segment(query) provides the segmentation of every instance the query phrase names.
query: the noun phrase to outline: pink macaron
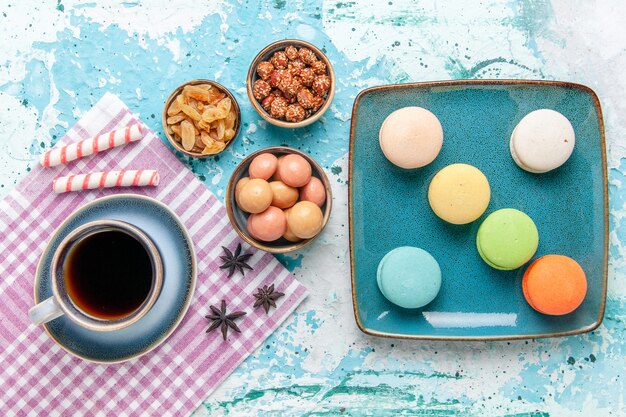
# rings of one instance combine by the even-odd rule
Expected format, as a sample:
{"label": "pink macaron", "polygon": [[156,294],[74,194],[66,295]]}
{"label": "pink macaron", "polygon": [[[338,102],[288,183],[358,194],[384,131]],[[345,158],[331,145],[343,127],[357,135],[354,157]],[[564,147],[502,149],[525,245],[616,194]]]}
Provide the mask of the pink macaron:
{"label": "pink macaron", "polygon": [[419,168],[430,164],[437,156],[442,148],[443,140],[443,130],[441,124],[436,116],[428,110],[420,107],[404,107],[393,112],[384,120],[379,132],[379,143],[383,153],[389,161],[400,168],[409,169]]}

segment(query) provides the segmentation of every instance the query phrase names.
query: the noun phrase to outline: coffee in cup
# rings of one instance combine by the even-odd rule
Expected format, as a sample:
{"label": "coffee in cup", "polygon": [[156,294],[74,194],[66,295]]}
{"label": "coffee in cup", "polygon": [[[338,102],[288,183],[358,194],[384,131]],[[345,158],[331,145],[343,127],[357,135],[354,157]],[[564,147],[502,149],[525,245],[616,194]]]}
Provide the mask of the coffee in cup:
{"label": "coffee in cup", "polygon": [[53,257],[51,271],[52,290],[53,296],[33,307],[29,312],[30,319],[36,324],[44,323],[65,314],[76,323],[91,330],[102,331],[118,330],[135,322],[145,315],[157,299],[162,285],[163,277],[161,258],[155,245],[140,229],[127,223],[114,220],[101,220],[85,224],[72,231],[59,245]]}

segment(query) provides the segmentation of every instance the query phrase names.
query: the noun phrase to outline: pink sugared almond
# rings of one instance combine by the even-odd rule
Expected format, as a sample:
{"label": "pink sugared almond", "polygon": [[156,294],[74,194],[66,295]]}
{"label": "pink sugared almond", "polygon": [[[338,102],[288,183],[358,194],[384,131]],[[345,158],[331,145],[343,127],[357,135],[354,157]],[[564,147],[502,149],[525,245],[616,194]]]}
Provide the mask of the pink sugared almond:
{"label": "pink sugared almond", "polygon": [[314,203],[320,207],[322,207],[326,199],[326,191],[324,185],[321,180],[316,177],[312,176],[309,182],[300,188],[300,201],[309,201]]}
{"label": "pink sugared almond", "polygon": [[250,215],[247,221],[247,229],[251,236],[256,239],[267,242],[271,242],[276,240],[283,236],[287,229],[287,222],[284,214],[282,210],[273,206],[269,206],[266,210],[260,213]]}

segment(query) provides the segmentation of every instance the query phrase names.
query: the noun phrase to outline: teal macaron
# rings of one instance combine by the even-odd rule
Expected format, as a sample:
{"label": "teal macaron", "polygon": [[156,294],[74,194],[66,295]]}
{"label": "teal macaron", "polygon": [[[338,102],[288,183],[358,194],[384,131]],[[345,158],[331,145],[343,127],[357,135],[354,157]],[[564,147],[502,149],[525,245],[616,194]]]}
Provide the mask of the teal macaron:
{"label": "teal macaron", "polygon": [[439,293],[441,285],[441,270],[437,261],[431,254],[424,250],[416,247],[404,246],[393,249],[384,256],[379,263],[377,271],[377,283],[382,294],[392,303],[404,308],[412,309],[422,307],[430,303]]}
{"label": "teal macaron", "polygon": [[539,237],[537,227],[531,218],[521,211],[509,207],[492,212],[483,222],[478,229],[476,240],[477,250],[484,261],[493,268],[501,270],[511,270],[521,267],[533,257],[538,247]]}

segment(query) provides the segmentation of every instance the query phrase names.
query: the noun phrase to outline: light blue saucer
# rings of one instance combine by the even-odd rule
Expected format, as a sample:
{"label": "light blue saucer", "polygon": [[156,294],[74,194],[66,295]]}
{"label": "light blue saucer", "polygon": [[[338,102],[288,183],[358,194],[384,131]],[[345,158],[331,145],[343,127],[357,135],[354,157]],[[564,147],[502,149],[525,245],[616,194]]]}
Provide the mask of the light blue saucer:
{"label": "light blue saucer", "polygon": [[144,231],[153,241],[159,250],[163,262],[164,272],[164,281],[160,296],[149,312],[137,322],[124,329],[110,332],[98,332],[85,329],[62,316],[45,325],[46,331],[63,349],[76,356],[89,361],[108,363],[126,361],[142,355],[157,347],[176,329],[187,311],[192,298],[196,283],[196,261],[193,243],[181,221],[166,205],[148,197],[130,194],[119,194],[101,198],[88,203],[73,213],[57,230],[50,240],[39,262],[35,282],[35,303],[51,296],[50,267],[53,254],[61,240],[72,230],[78,226],[91,221],[105,219],[121,220],[132,224]]}
{"label": "light blue saucer", "polygon": [[[607,173],[603,124],[599,100],[591,89],[577,84],[547,81],[503,80],[461,80],[376,87],[361,92],[355,100],[352,116],[350,146],[349,201],[353,299],[357,325],[366,333],[379,336],[439,340],[475,340],[533,338],[569,335],[594,330],[602,321],[606,299],[608,246],[608,208]],[[528,214],[538,226],[540,241],[535,258],[549,253],[569,255],[585,269],[589,290],[581,306],[566,316],[546,316],[535,311],[525,301],[520,284],[525,267],[511,271],[498,271],[488,266],[479,256],[475,243],[477,229],[484,218],[495,210],[507,207],[516,208]],[[510,156],[509,141],[513,128],[529,112],[541,108],[554,109],[567,117],[575,128],[576,144],[572,156],[562,167],[545,174],[531,174],[519,168]],[[397,168],[387,161],[379,148],[378,131],[387,115],[404,106],[420,106],[432,111],[440,120],[444,133],[443,147],[438,157],[427,167],[410,171]],[[398,246],[416,246],[427,250],[439,263],[442,274],[441,290],[434,301],[421,309],[408,310],[392,305],[379,291],[376,279],[377,265],[385,254]],[[437,171],[451,163],[466,163],[477,167],[487,176],[492,190],[491,201],[484,215],[471,224],[458,226],[445,223],[432,212],[427,197],[429,183]]]}

